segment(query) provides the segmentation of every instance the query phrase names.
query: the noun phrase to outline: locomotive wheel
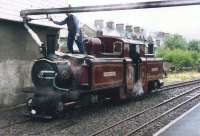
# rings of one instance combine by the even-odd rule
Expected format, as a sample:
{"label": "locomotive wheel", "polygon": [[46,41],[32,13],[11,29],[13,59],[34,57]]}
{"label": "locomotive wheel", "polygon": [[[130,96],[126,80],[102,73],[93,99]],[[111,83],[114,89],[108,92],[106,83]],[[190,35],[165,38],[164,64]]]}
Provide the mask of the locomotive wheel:
{"label": "locomotive wheel", "polygon": [[154,82],[152,81],[150,81],[148,85],[148,93],[147,91],[148,94],[152,93],[152,92],[154,89]]}
{"label": "locomotive wheel", "polygon": [[154,88],[155,90],[159,89],[159,85],[158,81],[154,81]]}
{"label": "locomotive wheel", "polygon": [[150,81],[149,84],[148,88],[149,86],[148,91],[149,89],[148,93],[150,93],[154,90],[156,90],[160,88],[159,82],[156,80],[154,81]]}
{"label": "locomotive wheel", "polygon": [[64,106],[63,102],[59,102],[57,106],[57,112],[60,113],[64,111]]}

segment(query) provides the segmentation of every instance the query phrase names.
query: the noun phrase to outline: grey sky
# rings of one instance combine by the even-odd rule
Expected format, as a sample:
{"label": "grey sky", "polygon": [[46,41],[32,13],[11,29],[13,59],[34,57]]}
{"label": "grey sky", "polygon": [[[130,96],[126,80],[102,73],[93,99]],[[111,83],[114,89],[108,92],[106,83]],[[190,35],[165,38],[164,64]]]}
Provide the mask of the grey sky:
{"label": "grey sky", "polygon": [[[179,33],[191,39],[193,38],[198,39],[200,39],[200,6],[186,6],[184,7],[163,8],[155,9],[145,9],[121,11],[102,12],[84,13],[77,14],[78,18],[82,21],[80,22],[86,23],[90,25],[93,25],[94,20],[97,19],[103,19],[106,21],[114,20],[116,23],[120,23],[131,24],[135,26],[140,26],[145,28],[148,32],[151,31],[163,31],[171,33]],[[66,2],[67,2],[73,6],[95,5],[109,4],[124,3],[129,3],[145,1],[151,1],[149,0],[96,0],[66,0]]]}

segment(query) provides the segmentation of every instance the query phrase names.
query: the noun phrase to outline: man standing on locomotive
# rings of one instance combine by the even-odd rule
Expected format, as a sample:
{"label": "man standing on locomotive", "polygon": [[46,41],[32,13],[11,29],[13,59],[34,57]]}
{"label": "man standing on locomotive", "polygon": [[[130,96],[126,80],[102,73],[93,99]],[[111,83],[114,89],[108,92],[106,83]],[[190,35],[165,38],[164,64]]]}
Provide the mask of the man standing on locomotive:
{"label": "man standing on locomotive", "polygon": [[81,30],[79,26],[79,22],[77,18],[72,14],[66,13],[67,17],[62,21],[61,22],[55,21],[51,18],[49,20],[53,22],[54,24],[61,25],[67,24],[68,30],[67,44],[68,50],[72,53],[74,53],[73,49],[73,45],[74,41],[75,41],[79,49],[79,51],[82,55],[84,53],[84,49],[83,44],[82,34]]}

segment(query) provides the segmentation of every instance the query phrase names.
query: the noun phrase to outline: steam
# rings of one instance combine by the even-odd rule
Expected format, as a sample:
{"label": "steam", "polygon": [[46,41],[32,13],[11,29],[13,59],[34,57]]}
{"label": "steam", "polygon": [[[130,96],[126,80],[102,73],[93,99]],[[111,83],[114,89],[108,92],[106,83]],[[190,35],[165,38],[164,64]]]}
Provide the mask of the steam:
{"label": "steam", "polygon": [[103,29],[103,35],[109,36],[113,36],[120,37],[120,33],[118,32],[114,29]]}
{"label": "steam", "polygon": [[135,84],[133,89],[133,93],[137,96],[141,96],[145,93],[144,92],[141,81],[139,79]]}

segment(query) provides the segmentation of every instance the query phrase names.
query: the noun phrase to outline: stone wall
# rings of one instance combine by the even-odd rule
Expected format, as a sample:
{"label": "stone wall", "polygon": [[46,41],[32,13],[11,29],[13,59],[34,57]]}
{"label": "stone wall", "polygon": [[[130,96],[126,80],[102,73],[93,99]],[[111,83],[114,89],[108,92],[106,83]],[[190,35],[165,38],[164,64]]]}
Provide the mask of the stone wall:
{"label": "stone wall", "polygon": [[[30,75],[32,64],[33,66],[33,60],[38,58],[41,57],[40,51],[37,45],[27,32],[22,23],[8,21],[0,20],[0,107],[15,105],[24,102],[27,96],[22,92],[22,88],[26,87],[30,87],[34,85],[32,84],[31,79],[31,75]],[[56,34],[58,33],[58,29],[49,28],[47,27],[35,26],[31,26],[35,32],[37,32],[42,41],[46,41],[46,35],[49,34]]]}

